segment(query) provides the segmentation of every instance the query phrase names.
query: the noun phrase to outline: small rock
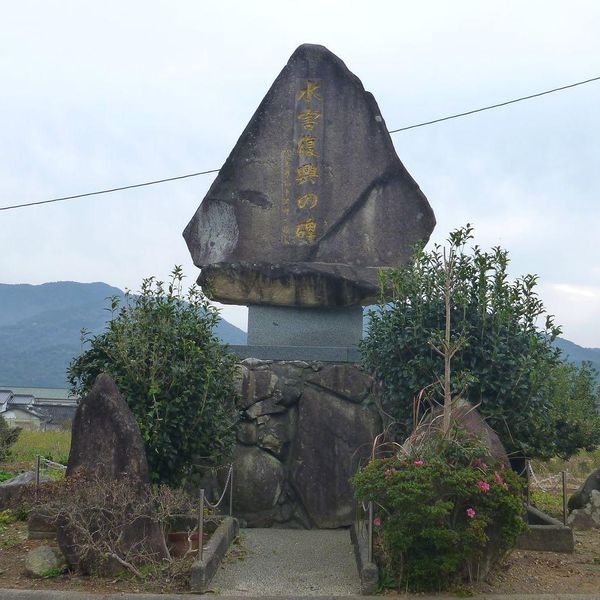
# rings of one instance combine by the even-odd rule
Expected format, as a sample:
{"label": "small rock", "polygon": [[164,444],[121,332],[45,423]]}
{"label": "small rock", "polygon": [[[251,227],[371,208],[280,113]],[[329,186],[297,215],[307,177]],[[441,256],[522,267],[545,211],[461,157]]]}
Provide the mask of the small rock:
{"label": "small rock", "polygon": [[246,358],[240,362],[244,366],[250,369],[252,369],[260,366],[272,364],[272,360],[263,360],[255,358]]}
{"label": "small rock", "polygon": [[35,577],[41,577],[54,576],[63,571],[66,567],[66,563],[61,553],[49,546],[43,545],[29,551],[25,560],[25,569],[28,576]]}
{"label": "small rock", "polygon": [[[20,474],[4,482],[0,483],[0,510],[13,507],[20,503],[21,495],[24,494],[28,487],[35,483],[35,471],[29,471]],[[52,481],[50,478],[40,473],[40,483]]]}
{"label": "small rock", "polygon": [[576,509],[571,512],[567,520],[567,524],[572,528],[578,530],[583,530],[596,529],[600,528],[600,516],[599,512],[593,513],[584,508],[585,509]]}
{"label": "small rock", "polygon": [[281,394],[278,399],[278,403],[284,406],[288,407],[296,403],[299,399],[302,393],[302,382],[297,379],[289,379],[287,378],[282,380]]}
{"label": "small rock", "polygon": [[279,457],[281,453],[283,445],[283,441],[273,434],[269,433],[262,437],[259,444],[262,448],[267,450]]}
{"label": "small rock", "polygon": [[598,468],[589,475],[586,480],[573,495],[569,498],[568,505],[569,511],[573,511],[575,509],[581,509],[590,503],[593,490],[600,490],[600,468]]}
{"label": "small rock", "polygon": [[286,411],[286,407],[277,402],[277,398],[270,398],[253,404],[245,413],[252,419],[255,419],[263,415],[281,413]]}

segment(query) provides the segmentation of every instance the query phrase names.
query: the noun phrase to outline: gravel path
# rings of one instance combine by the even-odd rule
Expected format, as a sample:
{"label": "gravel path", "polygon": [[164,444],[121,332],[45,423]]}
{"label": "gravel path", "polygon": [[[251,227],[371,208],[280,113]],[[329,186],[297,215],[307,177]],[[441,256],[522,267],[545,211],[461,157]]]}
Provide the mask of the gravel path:
{"label": "gravel path", "polygon": [[311,595],[330,596],[353,595],[360,593],[360,582],[349,534],[347,530],[242,529],[240,545],[233,546],[211,583],[210,589],[217,594],[228,596],[276,596]]}

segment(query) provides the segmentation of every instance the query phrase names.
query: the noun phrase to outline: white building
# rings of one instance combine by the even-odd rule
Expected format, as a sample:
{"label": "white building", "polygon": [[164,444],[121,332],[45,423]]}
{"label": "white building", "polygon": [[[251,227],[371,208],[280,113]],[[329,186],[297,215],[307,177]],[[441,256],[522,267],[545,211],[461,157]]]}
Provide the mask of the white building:
{"label": "white building", "polygon": [[79,399],[70,395],[69,390],[41,388],[22,388],[13,387],[0,389],[0,413],[11,426],[32,430],[54,430],[69,427],[75,413]]}

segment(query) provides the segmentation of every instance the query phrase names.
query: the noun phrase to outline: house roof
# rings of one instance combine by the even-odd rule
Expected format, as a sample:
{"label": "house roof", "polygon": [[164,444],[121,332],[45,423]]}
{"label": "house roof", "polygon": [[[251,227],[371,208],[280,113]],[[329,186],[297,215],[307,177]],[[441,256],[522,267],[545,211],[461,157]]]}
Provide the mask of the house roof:
{"label": "house roof", "polygon": [[15,393],[24,394],[29,394],[34,396],[38,399],[44,398],[45,399],[73,399],[78,400],[77,396],[72,395],[70,390],[65,388],[50,388],[28,387],[19,387],[4,385],[0,387],[1,390],[9,390]]}
{"label": "house roof", "polygon": [[0,389],[0,414],[10,410],[20,410],[31,414],[47,422],[51,421],[55,418],[61,420],[72,418],[78,403],[78,398],[71,396],[69,390],[63,390],[44,388],[22,388],[12,387],[8,389]]}

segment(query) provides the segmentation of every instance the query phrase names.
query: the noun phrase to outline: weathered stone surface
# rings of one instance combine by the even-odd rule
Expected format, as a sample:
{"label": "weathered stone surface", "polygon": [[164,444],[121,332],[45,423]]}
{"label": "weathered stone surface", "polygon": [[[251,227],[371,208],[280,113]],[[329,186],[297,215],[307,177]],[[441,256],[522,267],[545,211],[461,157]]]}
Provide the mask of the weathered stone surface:
{"label": "weathered stone surface", "polygon": [[373,385],[373,379],[358,366],[351,364],[334,364],[325,367],[316,374],[307,379],[308,382],[335,393],[352,402],[360,403],[367,397]]}
{"label": "weathered stone surface", "polygon": [[[10,479],[0,483],[0,510],[15,507],[20,501],[23,494],[27,493],[28,488],[35,483],[35,471],[26,471]],[[40,482],[44,483],[52,480],[44,474],[40,474]]]}
{"label": "weathered stone surface", "polygon": [[576,509],[571,512],[567,519],[567,524],[572,528],[576,530],[583,530],[596,529],[600,528],[600,514],[591,512],[588,507],[581,509]]}
{"label": "weathered stone surface", "polygon": [[255,419],[261,416],[285,412],[286,408],[278,402],[279,398],[277,397],[274,397],[255,403],[245,412],[250,418]]}
{"label": "weathered stone surface", "polygon": [[260,367],[265,367],[272,364],[274,362],[271,360],[266,360],[250,357],[242,360],[240,364],[248,368],[253,369]]}
{"label": "weathered stone surface", "polygon": [[468,432],[478,437],[484,445],[489,451],[491,457],[502,464],[509,465],[509,460],[506,451],[499,437],[496,433],[486,422],[478,411],[468,401],[462,400],[457,403],[453,411],[453,420],[461,426]]}
{"label": "weathered stone surface", "polygon": [[313,523],[320,528],[333,528],[351,525],[354,517],[353,493],[349,479],[356,472],[359,462],[369,454],[372,441],[380,429],[379,417],[373,407],[367,408],[344,401],[324,391],[306,387],[298,406],[299,410],[297,432],[291,452],[291,481]]}
{"label": "weathered stone surface", "polygon": [[25,559],[25,570],[26,574],[32,577],[45,577],[49,575],[55,575],[66,568],[66,563],[64,557],[60,553],[50,546],[44,545],[33,549],[28,552]]}
{"label": "weathered stone surface", "polygon": [[[498,436],[471,403],[465,400],[460,400],[454,406],[452,412],[452,421],[457,424],[469,434],[473,435],[478,438],[484,447],[487,448],[490,457],[497,461],[506,465],[510,464],[509,458],[503,445]],[[419,444],[418,440],[433,433],[441,429],[442,417],[442,410],[441,408],[434,411],[424,422],[421,427],[417,430],[416,435],[412,435],[406,440],[405,445]],[[431,423],[434,418],[438,426],[431,427]]]}
{"label": "weathered stone surface", "polygon": [[56,524],[54,520],[38,512],[32,511],[29,515],[27,523],[28,529],[28,539],[56,539]]}
{"label": "weathered stone surface", "polygon": [[263,424],[258,427],[258,445],[262,448],[270,452],[280,459],[284,458],[287,453],[289,443],[293,434],[293,430],[295,418],[295,413],[290,411],[290,413],[283,415],[273,415]]}
{"label": "weathered stone surface", "polygon": [[289,407],[296,403],[302,394],[303,384],[302,380],[287,378],[282,381],[281,390],[281,395],[278,402],[284,406]]}
{"label": "weathered stone surface", "polygon": [[577,509],[582,509],[591,503],[593,491],[600,491],[600,468],[598,468],[589,475],[586,480],[569,499],[568,506],[569,511],[573,511]]}
{"label": "weathered stone surface", "polygon": [[314,263],[292,264],[275,264],[253,263],[241,261],[232,264],[228,263],[211,264],[203,267],[198,282],[206,290],[216,290],[212,297],[224,303],[281,306],[311,307],[332,306],[343,307],[361,304],[365,305],[375,303],[380,293],[379,269],[368,267],[360,269],[339,265],[327,265]]}
{"label": "weathered stone surface", "polygon": [[271,370],[262,368],[263,369],[245,369],[243,373],[242,388],[242,393],[239,400],[239,406],[244,409],[255,403],[270,397],[273,393],[278,378]]}
{"label": "weathered stone surface", "polygon": [[196,265],[202,268],[200,283],[210,285],[214,299],[239,304],[251,303],[290,306],[347,306],[370,302],[378,292],[377,269],[405,262],[415,242],[428,239],[436,221],[424,195],[398,158],[375,100],[339,58],[323,47],[306,44],[296,50],[261,103],[183,234]]}
{"label": "weathered stone surface", "polygon": [[241,443],[245,445],[255,445],[258,439],[258,433],[257,424],[254,422],[239,422],[237,430],[237,440]]}
{"label": "weathered stone surface", "polygon": [[107,374],[100,374],[97,379],[90,393],[82,399],[77,409],[72,426],[72,439],[66,475],[70,477],[83,470],[90,476],[109,479],[127,477],[134,483],[149,483],[149,474],[145,451],[139,428],[134,417],[112,379]]}
{"label": "weathered stone surface", "polygon": [[[73,420],[71,446],[66,475],[72,477],[80,474],[88,479],[106,482],[126,479],[132,489],[137,489],[141,497],[149,492],[149,473],[145,451],[139,428],[131,412],[113,380],[107,374],[101,374],[97,378],[91,392],[81,400]],[[143,546],[147,553],[160,559],[168,557],[163,531],[159,524],[150,518],[140,518],[131,523],[123,514],[123,524],[122,553],[127,554],[128,548]],[[57,538],[59,545],[69,564],[88,574],[92,569],[101,568],[110,573],[121,567],[90,554],[84,559],[77,553],[76,534],[66,522],[60,520],[57,524]]]}
{"label": "weathered stone surface", "polygon": [[567,520],[569,526],[575,529],[585,530],[586,529],[600,529],[600,491],[596,489],[590,489],[587,502],[583,507],[572,509]]}
{"label": "weathered stone surface", "polygon": [[234,472],[234,506],[235,514],[247,520],[250,526],[254,526],[257,521],[264,523],[259,517],[276,508],[285,478],[283,464],[270,454],[256,447],[239,446],[235,449],[233,458]]}

